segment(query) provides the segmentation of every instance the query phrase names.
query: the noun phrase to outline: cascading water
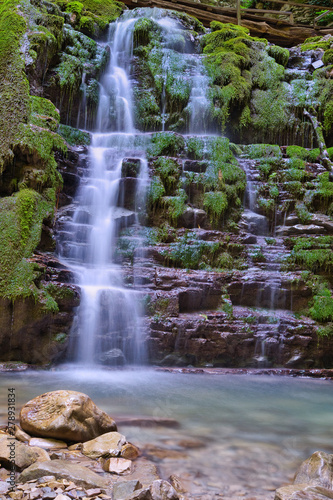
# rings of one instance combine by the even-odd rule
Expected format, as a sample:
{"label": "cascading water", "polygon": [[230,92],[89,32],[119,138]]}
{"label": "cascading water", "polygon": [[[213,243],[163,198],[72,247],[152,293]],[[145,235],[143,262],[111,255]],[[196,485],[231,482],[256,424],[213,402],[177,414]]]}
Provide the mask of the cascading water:
{"label": "cascading water", "polygon": [[[139,134],[134,126],[133,85],[131,78],[133,54],[133,33],[136,22],[144,15],[158,25],[161,32],[163,93],[161,105],[161,130],[165,128],[165,118],[169,113],[167,95],[169,86],[182,84],[188,91],[187,124],[190,133],[206,132],[206,118],[209,114],[209,103],[206,97],[207,79],[200,56],[193,54],[193,42],[187,40],[185,46],[179,47],[179,34],[183,31],[178,21],[167,16],[165,11],[158,9],[142,9],[125,13],[120,20],[110,25],[108,43],[111,55],[109,65],[100,83],[100,93],[96,122],[97,131],[93,133],[88,158],[88,167],[84,172],[79,190],[76,198],[73,217],[69,220],[60,220],[61,230],[58,237],[59,254],[76,276],[81,289],[81,302],[73,325],[71,339],[72,345],[70,350],[74,360],[86,364],[102,363],[116,365],[127,363],[142,364],[146,359],[140,319],[140,291],[124,287],[121,266],[116,262],[115,251],[119,231],[129,226],[138,227],[138,213],[143,212],[146,187],[148,183],[148,172],[145,150],[150,140],[150,134]],[[126,162],[136,165],[135,184],[134,206],[128,211],[126,187],[123,177]],[[136,255],[140,257],[139,245],[141,237],[136,237]],[[81,109],[86,104],[81,101]],[[137,285],[134,275],[133,284]]]}
{"label": "cascading water", "polygon": [[78,277],[81,290],[81,302],[74,325],[72,338],[74,357],[77,361],[87,364],[100,363],[115,365],[127,363],[142,364],[145,359],[143,342],[139,335],[141,331],[139,305],[136,292],[124,287],[121,269],[115,262],[114,254],[117,236],[120,229],[136,221],[136,213],[121,207],[120,179],[122,175],[123,161],[125,157],[135,158],[139,172],[136,179],[137,193],[135,211],[143,210],[141,206],[137,206],[144,198],[142,194],[146,182],[147,168],[143,151],[136,144],[133,122],[132,93],[129,71],[129,66],[132,54],[132,30],[135,20],[131,18],[111,25],[109,41],[112,56],[107,70],[100,85],[100,98],[97,119],[98,132],[93,134],[89,154],[89,168],[82,180],[77,197],[73,220],[67,223],[63,233],[73,234],[72,241],[62,237],[60,243],[60,253]]}

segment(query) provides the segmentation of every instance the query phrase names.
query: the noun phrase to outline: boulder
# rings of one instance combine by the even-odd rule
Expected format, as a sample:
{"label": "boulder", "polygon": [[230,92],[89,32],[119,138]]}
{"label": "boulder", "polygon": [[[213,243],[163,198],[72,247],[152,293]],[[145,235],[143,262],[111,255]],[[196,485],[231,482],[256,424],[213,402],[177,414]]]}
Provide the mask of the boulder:
{"label": "boulder", "polygon": [[46,461],[50,460],[48,453],[44,450],[40,448],[36,447],[31,447],[22,443],[14,438],[11,438],[7,435],[5,435],[0,437],[0,463],[9,469],[11,466],[11,451],[12,453],[12,457],[15,456],[15,464],[18,471],[21,471],[26,468],[38,461]]}
{"label": "boulder", "polygon": [[322,451],[317,451],[311,455],[308,459],[303,462],[295,475],[294,484],[306,483],[310,485],[321,486],[333,490],[333,454],[329,454]]}
{"label": "boulder", "polygon": [[23,483],[43,477],[51,475],[58,479],[65,479],[74,482],[77,486],[81,486],[85,488],[93,488],[97,487],[104,490],[108,488],[110,484],[108,479],[97,474],[86,467],[72,463],[66,460],[56,460],[46,461],[33,464],[22,472],[18,478],[18,482]]}
{"label": "boulder", "polygon": [[59,390],[57,391],[46,393],[35,398],[24,405],[20,413],[20,424],[23,430],[32,435],[43,437],[48,437],[68,441],[82,442],[90,440],[102,434],[117,430],[116,424],[112,418],[97,407],[89,397],[83,393],[72,391]]}
{"label": "boulder", "polygon": [[324,500],[333,499],[333,491],[323,487],[319,486],[312,486],[308,484],[298,484],[284,487],[277,489],[275,495],[274,500]]}
{"label": "boulder", "polygon": [[126,438],[121,434],[117,432],[110,432],[100,436],[95,439],[85,442],[82,447],[82,453],[92,459],[96,459],[102,457],[108,458],[109,457],[117,457],[121,452],[123,446],[126,442]]}
{"label": "boulder", "polygon": [[140,454],[140,452],[138,448],[134,445],[130,443],[127,443],[122,446],[120,456],[123,458],[130,460],[135,460]]}

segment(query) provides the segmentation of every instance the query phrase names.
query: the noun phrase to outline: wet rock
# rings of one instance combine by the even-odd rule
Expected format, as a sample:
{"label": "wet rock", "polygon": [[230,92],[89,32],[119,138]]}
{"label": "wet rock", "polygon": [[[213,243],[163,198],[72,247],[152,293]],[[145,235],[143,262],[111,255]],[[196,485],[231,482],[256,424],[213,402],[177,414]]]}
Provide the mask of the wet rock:
{"label": "wet rock", "polygon": [[24,405],[20,413],[20,423],[22,428],[32,435],[79,442],[91,440],[100,435],[117,429],[114,420],[96,406],[88,396],[82,393],[73,391],[54,391],[42,395],[35,398]]}
{"label": "wet rock", "polygon": [[307,483],[313,485],[318,485],[333,490],[333,454],[329,454],[322,451],[317,451],[311,455],[308,459],[303,462],[295,475],[294,484]]}
{"label": "wet rock", "polygon": [[115,348],[114,348],[102,354],[99,358],[102,363],[111,366],[122,366],[126,363],[126,359],[121,349]]}
{"label": "wet rock", "polygon": [[112,494],[113,496],[113,500],[125,500],[136,491],[142,488],[142,484],[137,480],[129,480],[131,481],[120,482],[116,483],[113,488]]}
{"label": "wet rock", "polygon": [[122,164],[121,173],[122,177],[130,177],[135,178],[139,176],[141,165],[141,159],[139,158],[124,158],[122,162]]}
{"label": "wet rock", "polygon": [[52,439],[36,438],[31,438],[29,441],[29,445],[32,446],[37,446],[44,449],[52,449],[52,450],[56,449],[60,449],[67,448],[67,444],[63,441],[56,440]]}
{"label": "wet rock", "polygon": [[324,500],[333,499],[333,491],[323,487],[319,486],[313,486],[306,484],[300,484],[298,485],[292,485],[280,488],[276,491],[275,495],[274,500]]}
{"label": "wet rock", "polygon": [[190,207],[187,207],[184,213],[181,215],[180,222],[181,225],[186,228],[204,227],[207,220],[207,215],[205,211],[204,210]]}
{"label": "wet rock", "polygon": [[131,473],[132,464],[131,460],[129,460],[121,458],[108,458],[103,464],[103,470],[110,473],[119,475]]}
{"label": "wet rock", "polygon": [[50,460],[48,453],[44,450],[40,448],[28,446],[17,440],[11,437],[10,439],[8,435],[0,438],[0,463],[9,469],[11,465],[12,456],[15,456],[15,462],[16,468],[20,471],[28,467],[38,461],[45,461]]}
{"label": "wet rock", "polygon": [[117,457],[120,453],[124,444],[126,443],[126,438],[121,434],[117,432],[110,432],[96,438],[92,440],[85,442],[82,447],[82,453],[90,458],[95,459],[102,457]]}
{"label": "wet rock", "polygon": [[28,481],[40,478],[41,476],[52,475],[57,479],[66,479],[69,481],[73,481],[76,485],[88,488],[93,488],[98,487],[104,490],[109,487],[109,481],[105,478],[98,475],[86,467],[72,463],[66,460],[54,460],[46,462],[40,462],[32,465],[23,471],[18,478],[18,482],[26,483]]}
{"label": "wet rock", "polygon": [[297,224],[293,226],[281,226],[276,229],[276,235],[279,236],[290,236],[319,234],[323,232],[323,228],[320,226],[313,224],[305,225],[299,224]]}

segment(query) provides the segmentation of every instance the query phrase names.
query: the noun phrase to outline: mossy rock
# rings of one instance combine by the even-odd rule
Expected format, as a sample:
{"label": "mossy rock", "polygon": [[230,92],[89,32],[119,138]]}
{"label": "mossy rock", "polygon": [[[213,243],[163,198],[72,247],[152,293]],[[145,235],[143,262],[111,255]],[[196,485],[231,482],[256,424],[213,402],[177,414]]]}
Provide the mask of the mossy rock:
{"label": "mossy rock", "polygon": [[244,148],[246,153],[248,154],[249,158],[262,158],[267,157],[282,158],[282,153],[280,148],[278,145],[264,144],[252,144]]}
{"label": "mossy rock", "polygon": [[160,132],[153,135],[151,143],[147,151],[148,156],[152,157],[157,156],[176,156],[180,154],[184,151],[185,146],[185,142],[183,136],[172,132]]}
{"label": "mossy rock", "polygon": [[267,51],[270,57],[272,57],[278,64],[283,66],[283,68],[287,66],[290,54],[289,55],[289,50],[286,48],[281,47],[277,45],[271,45],[267,47]]}
{"label": "mossy rock", "polygon": [[326,50],[323,56],[323,63],[326,65],[332,65],[333,63],[333,49],[331,48],[327,50]]}
{"label": "mossy rock", "polygon": [[58,130],[58,132],[70,146],[81,145],[89,145],[90,143],[90,134],[81,130],[71,127],[66,125],[60,124]]}

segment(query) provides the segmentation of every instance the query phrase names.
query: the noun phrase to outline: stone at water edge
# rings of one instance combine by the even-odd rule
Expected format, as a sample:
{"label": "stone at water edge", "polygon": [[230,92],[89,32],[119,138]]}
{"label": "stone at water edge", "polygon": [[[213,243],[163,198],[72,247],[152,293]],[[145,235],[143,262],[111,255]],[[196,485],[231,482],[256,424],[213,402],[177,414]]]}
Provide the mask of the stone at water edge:
{"label": "stone at water edge", "polygon": [[171,484],[166,481],[162,480],[157,480],[152,483],[152,484],[150,488],[151,496],[152,496],[152,500],[179,500],[179,497],[176,491]]}
{"label": "stone at water edge", "polygon": [[317,451],[311,455],[308,459],[303,462],[296,473],[294,480],[294,484],[306,483],[310,485],[317,485],[333,490],[333,454],[329,454],[322,451]]}
{"label": "stone at water edge", "polygon": [[103,464],[103,470],[110,473],[120,475],[124,474],[128,474],[130,473],[132,468],[132,464],[131,460],[129,460],[121,458],[108,458]]}
{"label": "stone at water edge", "polygon": [[140,454],[140,450],[134,445],[130,443],[125,443],[122,447],[121,449],[120,456],[123,458],[130,460],[135,460]]}
{"label": "stone at water edge", "polygon": [[117,457],[120,453],[124,444],[126,443],[126,438],[121,434],[117,432],[109,432],[89,441],[86,441],[82,446],[82,453],[92,459],[96,459],[102,457]]}
{"label": "stone at water edge", "polygon": [[56,440],[54,439],[36,438],[32,438],[30,439],[29,440],[29,446],[37,446],[44,449],[53,449],[51,450],[59,449],[63,449],[67,448],[67,444],[63,441]]}
{"label": "stone at water edge", "polygon": [[141,489],[142,488],[142,484],[137,480],[130,480],[132,481],[128,481],[120,482],[116,483],[113,488],[112,493],[113,500],[123,500],[127,498],[131,495],[136,491]]}
{"label": "stone at water edge", "polygon": [[9,445],[12,443],[13,450],[15,450],[15,464],[18,471],[21,471],[26,468],[39,461],[49,461],[50,457],[46,451],[38,447],[31,447],[19,441],[14,438],[9,438],[11,437],[7,435],[0,438],[0,464],[4,465],[5,467],[10,469],[11,465],[10,457],[10,453],[11,449]]}
{"label": "stone at water edge", "polygon": [[24,405],[20,413],[20,424],[23,430],[33,435],[43,437],[48,437],[68,441],[82,442],[90,440],[102,434],[117,430],[116,424],[112,418],[97,407],[87,395],[76,391],[59,390],[43,394],[33,399]]}
{"label": "stone at water edge", "polygon": [[333,499],[333,491],[329,489],[319,486],[314,486],[307,484],[298,484],[279,488],[275,494],[274,500],[326,500]]}
{"label": "stone at water edge", "polygon": [[110,486],[109,478],[103,477],[95,473],[86,467],[64,460],[51,460],[47,462],[39,462],[32,465],[23,471],[18,478],[18,483],[25,483],[28,481],[40,478],[46,476],[52,475],[57,479],[65,479],[85,488],[100,488],[104,490],[108,489]]}

